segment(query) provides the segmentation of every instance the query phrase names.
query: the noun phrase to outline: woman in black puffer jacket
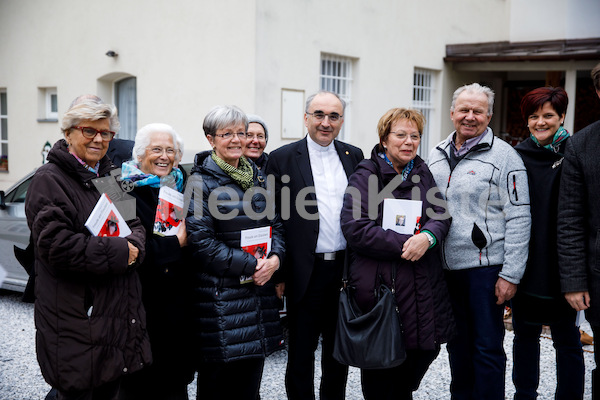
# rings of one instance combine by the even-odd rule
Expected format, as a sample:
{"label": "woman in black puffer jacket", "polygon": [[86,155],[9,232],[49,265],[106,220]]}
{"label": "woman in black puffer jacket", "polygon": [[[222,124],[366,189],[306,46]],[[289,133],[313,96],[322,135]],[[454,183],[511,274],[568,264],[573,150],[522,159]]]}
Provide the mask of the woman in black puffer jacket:
{"label": "woman in black puffer jacket", "polygon": [[[206,116],[203,127],[207,138],[214,150],[196,154],[195,164],[188,182],[188,191],[193,193],[186,222],[193,269],[192,315],[194,326],[194,340],[198,363],[198,398],[207,399],[235,398],[255,400],[258,396],[265,357],[281,347],[283,343],[275,285],[273,275],[278,268],[285,252],[281,222],[273,209],[274,205],[267,200],[265,179],[256,166],[242,155],[248,123],[246,115],[235,106],[217,106]],[[241,239],[248,229],[271,227],[271,244],[261,258],[260,251],[249,253],[241,248]]]}

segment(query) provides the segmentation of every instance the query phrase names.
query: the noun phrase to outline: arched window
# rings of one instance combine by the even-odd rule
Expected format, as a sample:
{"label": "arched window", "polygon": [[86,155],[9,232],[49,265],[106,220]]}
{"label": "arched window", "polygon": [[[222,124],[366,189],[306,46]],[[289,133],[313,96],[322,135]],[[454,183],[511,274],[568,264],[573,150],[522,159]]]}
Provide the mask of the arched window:
{"label": "arched window", "polygon": [[134,140],[137,129],[137,110],[136,77],[129,77],[118,81],[114,83],[115,104],[118,110],[119,120],[121,126],[118,137],[122,139],[127,139]]}

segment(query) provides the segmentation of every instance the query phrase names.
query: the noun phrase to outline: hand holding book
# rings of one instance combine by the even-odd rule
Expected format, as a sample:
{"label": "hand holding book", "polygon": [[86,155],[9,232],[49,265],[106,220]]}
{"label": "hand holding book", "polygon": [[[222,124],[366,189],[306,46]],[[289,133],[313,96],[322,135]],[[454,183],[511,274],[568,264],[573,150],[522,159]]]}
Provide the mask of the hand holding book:
{"label": "hand holding book", "polygon": [[278,271],[280,262],[278,255],[274,255],[266,259],[258,259],[257,262],[256,271],[252,277],[256,285],[261,286],[265,285],[271,278],[275,271]]}
{"label": "hand holding book", "polygon": [[410,237],[404,244],[402,250],[403,252],[401,257],[409,261],[417,261],[423,256],[430,246],[430,242],[425,233],[420,233]]}

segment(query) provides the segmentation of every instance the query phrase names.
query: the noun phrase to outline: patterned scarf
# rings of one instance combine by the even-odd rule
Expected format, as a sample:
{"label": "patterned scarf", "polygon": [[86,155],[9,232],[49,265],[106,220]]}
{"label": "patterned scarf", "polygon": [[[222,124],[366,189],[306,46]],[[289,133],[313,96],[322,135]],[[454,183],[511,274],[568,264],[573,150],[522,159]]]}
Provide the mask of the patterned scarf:
{"label": "patterned scarf", "polygon": [[562,126],[561,126],[554,135],[552,142],[550,144],[542,146],[537,139],[533,134],[530,135],[532,140],[539,146],[547,149],[559,155],[559,150],[560,144],[570,136],[569,132]]}
{"label": "patterned scarf", "polygon": [[254,185],[253,178],[253,171],[251,166],[247,159],[243,156],[240,157],[239,162],[238,168],[236,168],[226,162],[216,155],[215,151],[211,152],[211,157],[219,167],[235,181],[245,191]]}
{"label": "patterned scarf", "polygon": [[70,154],[74,156],[81,165],[89,171],[95,174],[95,175],[99,177],[99,172],[100,162],[98,161],[94,167],[89,166],[89,165],[74,153],[70,151]]}
{"label": "patterned scarf", "polygon": [[[408,177],[414,166],[414,159],[413,159],[403,168],[401,176],[402,176],[402,181],[404,181],[408,179]],[[384,152],[381,152],[377,155],[381,158],[385,160],[388,165],[394,169],[393,163],[391,161]]]}
{"label": "patterned scarf", "polygon": [[157,188],[161,188],[161,180],[163,181],[163,185],[165,185],[165,180],[169,180],[173,179],[179,192],[182,192],[183,188],[183,172],[175,166],[167,176],[162,178],[152,174],[146,174],[140,170],[137,161],[132,160],[123,163],[121,169],[121,179],[131,181],[135,187],[146,186]]}

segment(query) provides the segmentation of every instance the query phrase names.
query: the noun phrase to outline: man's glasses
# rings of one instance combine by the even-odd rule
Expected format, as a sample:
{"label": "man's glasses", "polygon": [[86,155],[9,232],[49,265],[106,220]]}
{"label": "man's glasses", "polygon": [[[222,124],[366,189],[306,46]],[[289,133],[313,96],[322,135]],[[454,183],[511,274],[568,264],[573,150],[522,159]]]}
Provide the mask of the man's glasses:
{"label": "man's glasses", "polygon": [[234,136],[234,135],[238,137],[240,139],[244,139],[247,137],[247,133],[243,132],[234,133],[230,132],[226,132],[228,133],[220,134],[216,134],[213,136],[217,136],[222,138],[226,140],[232,139]]}
{"label": "man's glasses", "polygon": [[174,156],[176,152],[177,151],[173,148],[152,147],[151,147],[146,148],[149,149],[152,153],[158,155],[162,155],[165,151],[167,155],[168,156]]}
{"label": "man's glasses", "polygon": [[399,133],[394,132],[390,132],[390,134],[394,134],[397,139],[402,140],[406,140],[407,137],[410,137],[412,141],[416,142],[420,141],[421,137],[419,134],[413,134],[409,135],[403,132],[397,132]]}
{"label": "man's glasses", "polygon": [[98,133],[100,134],[103,141],[107,142],[111,141],[114,137],[116,133],[112,131],[108,131],[104,130],[103,131],[90,127],[86,127],[74,126],[73,129],[77,129],[81,131],[84,137],[90,139],[94,139]]}
{"label": "man's glasses", "polygon": [[344,116],[339,114],[334,112],[335,113],[326,114],[322,112],[316,112],[312,113],[308,112],[306,114],[310,115],[318,121],[323,121],[327,116],[331,122],[337,122],[341,118]]}

